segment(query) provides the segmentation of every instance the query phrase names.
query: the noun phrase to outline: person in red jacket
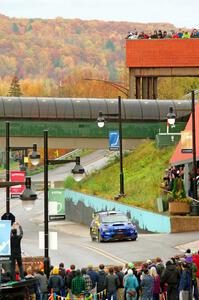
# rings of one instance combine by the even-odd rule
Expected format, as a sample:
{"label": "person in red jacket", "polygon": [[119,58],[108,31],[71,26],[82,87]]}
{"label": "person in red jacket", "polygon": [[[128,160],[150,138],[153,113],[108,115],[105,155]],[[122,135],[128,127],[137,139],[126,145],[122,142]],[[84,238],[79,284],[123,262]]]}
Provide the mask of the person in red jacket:
{"label": "person in red jacket", "polygon": [[199,293],[199,250],[198,253],[194,254],[192,257],[193,261],[195,264],[197,268],[196,277],[198,291]]}

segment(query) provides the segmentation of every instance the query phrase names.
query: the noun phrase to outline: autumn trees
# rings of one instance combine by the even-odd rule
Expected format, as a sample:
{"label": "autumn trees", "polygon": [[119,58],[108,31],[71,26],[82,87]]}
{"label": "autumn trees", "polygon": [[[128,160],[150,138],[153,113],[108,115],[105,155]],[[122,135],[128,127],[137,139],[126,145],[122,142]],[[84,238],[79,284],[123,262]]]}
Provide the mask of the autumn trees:
{"label": "autumn trees", "polygon": [[[152,31],[159,28],[159,24],[148,24],[124,22],[109,22],[93,20],[85,21],[77,19],[71,20],[60,18],[48,20],[36,19],[23,19],[9,18],[0,14],[0,96],[10,95],[18,92],[11,89],[11,84],[14,74],[17,74],[20,84],[20,90],[23,96],[44,97],[83,97],[114,98],[118,96],[118,92],[117,88],[110,84],[105,83],[108,81],[114,81],[128,88],[128,72],[125,65],[125,36],[128,31],[135,28],[139,31],[148,30]],[[181,98],[192,87],[199,88],[199,84],[198,79],[175,78],[174,80],[160,78],[158,96],[163,99]],[[160,23],[160,28],[169,29],[175,29],[173,25]],[[98,79],[101,81],[85,81],[88,79]],[[125,97],[125,93],[120,96]]]}
{"label": "autumn trees", "polygon": [[13,78],[8,92],[8,96],[11,96],[18,97],[22,96],[22,94],[20,86],[19,80],[17,76],[14,76]]}

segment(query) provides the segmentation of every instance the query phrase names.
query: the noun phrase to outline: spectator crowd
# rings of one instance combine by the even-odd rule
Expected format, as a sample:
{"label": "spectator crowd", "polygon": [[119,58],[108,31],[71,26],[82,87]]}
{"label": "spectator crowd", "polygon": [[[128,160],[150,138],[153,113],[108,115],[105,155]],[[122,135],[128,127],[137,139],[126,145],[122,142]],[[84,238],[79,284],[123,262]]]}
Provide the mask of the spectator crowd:
{"label": "spectator crowd", "polygon": [[[177,166],[172,166],[168,169],[165,170],[165,172],[163,188],[168,192],[172,191],[174,187],[174,183],[176,178],[180,178],[184,181],[184,165],[176,167]],[[194,184],[193,172],[189,172],[188,177],[189,183],[188,196],[192,198],[193,198]],[[197,190],[199,186],[199,168],[197,165],[196,178],[196,180]]]}
{"label": "spectator crowd", "polygon": [[[29,287],[29,299],[34,300],[57,300],[84,299],[89,300],[93,299],[100,300],[136,300],[140,299],[145,300],[188,300],[192,299],[199,300],[198,292],[199,284],[199,252],[193,254],[189,248],[182,257],[177,256],[173,257],[164,264],[162,260],[158,257],[154,260],[148,260],[139,265],[135,266],[132,261],[124,266],[116,266],[106,267],[101,263],[97,269],[90,265],[86,268],[78,269],[73,265],[66,269],[63,262],[58,266],[51,267],[50,275],[48,279],[44,273],[43,264],[34,269],[30,266],[26,269],[23,280],[27,280],[35,278],[35,284]],[[3,282],[9,281],[9,273],[2,273]]]}
{"label": "spectator crowd", "polygon": [[136,29],[132,31],[129,31],[126,37],[126,39],[132,39],[130,40],[137,39],[180,39],[195,38],[199,38],[199,32],[197,29],[193,29],[190,33],[188,30],[185,30],[179,29],[177,32],[173,30],[168,31],[158,30],[154,30],[154,32],[146,33],[144,31],[140,32],[139,33]]}

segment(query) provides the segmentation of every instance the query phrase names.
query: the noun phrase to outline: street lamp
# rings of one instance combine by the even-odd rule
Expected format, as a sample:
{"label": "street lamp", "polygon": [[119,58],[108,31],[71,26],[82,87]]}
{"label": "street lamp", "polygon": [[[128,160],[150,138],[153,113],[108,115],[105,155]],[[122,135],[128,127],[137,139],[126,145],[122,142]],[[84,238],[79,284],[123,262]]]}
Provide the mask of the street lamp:
{"label": "street lamp", "polygon": [[[20,196],[20,199],[23,200],[22,205],[26,204],[25,205],[24,208],[29,211],[30,210],[31,210],[34,204],[34,202],[37,198],[37,194],[31,189],[31,179],[30,177],[26,177],[25,182],[9,182],[11,181],[0,182],[0,188],[11,188],[9,187],[23,184],[25,185],[25,189],[24,190]],[[2,219],[7,220],[11,220],[13,224],[15,218],[10,212],[8,213],[6,212],[2,217]]]}
{"label": "street lamp", "polygon": [[[33,147],[10,147],[10,123],[8,120],[6,123],[6,182],[9,182],[10,180],[10,151],[12,150],[14,151],[28,149],[33,149],[33,151],[30,155],[30,160],[33,165],[37,165],[39,162],[40,156],[37,152],[37,145],[33,143]],[[13,186],[11,185],[7,185],[6,188],[6,214],[10,215],[10,186]]]}
{"label": "street lamp", "polygon": [[118,96],[118,113],[108,114],[104,114],[103,112],[99,112],[99,114],[97,120],[98,126],[99,128],[103,128],[105,124],[105,118],[103,117],[111,117],[116,118],[118,119],[119,129],[119,144],[120,162],[120,192],[118,196],[119,197],[125,196],[124,189],[124,184],[123,165],[123,160],[122,141],[122,117],[121,100],[121,96]]}
{"label": "street lamp", "polygon": [[175,125],[176,115],[175,115],[173,107],[171,107],[173,106],[169,107],[169,111],[167,115],[167,133],[169,133],[169,126],[174,127]]}
{"label": "street lamp", "polygon": [[76,159],[74,160],[49,160],[48,157],[48,130],[44,130],[44,271],[48,278],[49,274],[50,259],[49,256],[49,231],[48,220],[49,216],[48,211],[48,166],[50,165],[54,165],[66,163],[75,162],[76,164],[74,168],[73,168],[71,172],[72,172],[76,181],[80,181],[84,176],[85,172],[84,168],[80,165],[80,157],[76,157]]}

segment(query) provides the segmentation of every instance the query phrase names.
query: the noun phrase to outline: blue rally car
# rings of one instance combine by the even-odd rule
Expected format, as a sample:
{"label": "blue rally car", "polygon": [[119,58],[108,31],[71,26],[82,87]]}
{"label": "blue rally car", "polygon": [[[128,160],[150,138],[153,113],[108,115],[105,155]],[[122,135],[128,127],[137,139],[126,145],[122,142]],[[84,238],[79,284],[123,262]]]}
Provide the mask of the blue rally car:
{"label": "blue rally car", "polygon": [[92,241],[96,240],[99,242],[113,240],[120,240],[129,239],[134,241],[137,239],[138,235],[137,230],[135,225],[133,225],[131,221],[124,213],[116,211],[106,211],[104,212],[97,212],[95,213],[92,221],[90,227],[90,234]]}

